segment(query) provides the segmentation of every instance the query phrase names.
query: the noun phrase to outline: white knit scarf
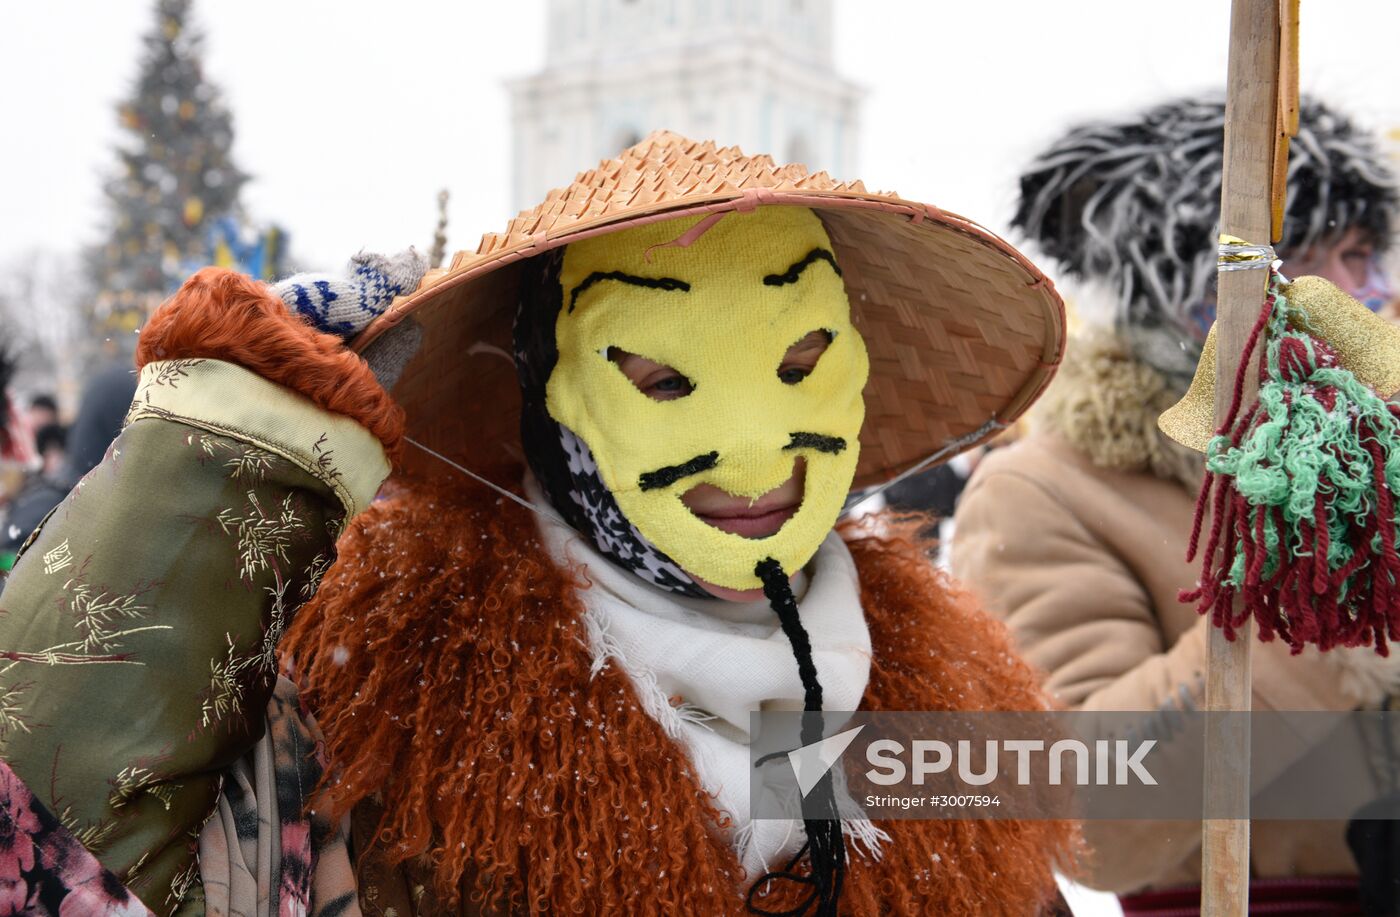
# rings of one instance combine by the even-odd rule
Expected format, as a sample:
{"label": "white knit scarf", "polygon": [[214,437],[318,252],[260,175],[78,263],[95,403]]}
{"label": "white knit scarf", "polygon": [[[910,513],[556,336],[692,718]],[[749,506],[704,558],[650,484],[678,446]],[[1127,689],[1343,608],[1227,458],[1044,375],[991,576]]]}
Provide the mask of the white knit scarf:
{"label": "white knit scarf", "polygon": [[[750,818],[750,712],[803,710],[804,694],[793,652],[767,600],[746,603],[692,598],[662,590],[615,566],[563,522],[538,514],[543,543],[557,563],[582,567],[591,585],[581,593],[595,674],[613,662],[629,675],[645,710],[687,753],[702,787],[715,798],[716,806],[730,816],[729,838],[750,878],[784,866],[806,837],[800,821]],[[852,711],[858,708],[869,678],[871,643],[860,600],[857,570],[845,542],[833,531],[804,572],[792,578],[803,624],[808,632],[827,710]],[[861,817],[844,820],[844,832],[875,858],[887,836]],[[540,486],[529,476],[525,489],[532,502],[545,502]],[[837,798],[843,811],[860,814],[848,798]]]}

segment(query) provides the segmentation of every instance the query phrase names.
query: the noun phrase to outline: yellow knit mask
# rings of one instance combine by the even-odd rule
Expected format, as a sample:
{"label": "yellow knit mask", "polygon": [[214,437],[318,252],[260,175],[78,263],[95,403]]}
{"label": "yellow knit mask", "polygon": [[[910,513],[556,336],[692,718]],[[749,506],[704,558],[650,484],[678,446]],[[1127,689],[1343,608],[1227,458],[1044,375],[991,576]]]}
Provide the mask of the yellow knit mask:
{"label": "yellow knit mask", "polygon": [[[855,474],[864,409],[861,393],[870,368],[863,342],[853,325],[843,281],[826,255],[833,247],[817,215],[805,208],[770,206],[720,219],[688,246],[665,246],[701,221],[694,217],[633,228],[568,245],[561,268],[563,303],[555,329],[559,358],[546,386],[549,415],[580,437],[592,452],[602,478],[625,515],[647,539],[692,575],[733,590],[759,588],[755,564],[771,556],[790,574],[806,564],[835,523]],[[791,479],[799,455],[806,463],[803,504],[776,534],[756,540],[725,532],[696,517],[682,502],[681,495],[702,482],[754,501]],[[693,391],[673,401],[656,401],[638,389],[608,357],[613,347],[672,367],[692,381]],[[810,375],[793,385],[780,380],[778,370],[789,347],[818,329],[833,336]]]}

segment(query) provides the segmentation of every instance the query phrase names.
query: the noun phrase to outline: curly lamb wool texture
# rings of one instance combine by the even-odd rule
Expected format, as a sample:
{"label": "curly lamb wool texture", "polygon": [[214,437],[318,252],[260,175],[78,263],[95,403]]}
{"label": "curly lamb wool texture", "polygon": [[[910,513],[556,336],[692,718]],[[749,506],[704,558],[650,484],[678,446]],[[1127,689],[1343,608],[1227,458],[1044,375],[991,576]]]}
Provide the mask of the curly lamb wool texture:
{"label": "curly lamb wool texture", "polygon": [[[1075,277],[1104,279],[1116,290],[1118,326],[1141,357],[1184,388],[1198,356],[1203,331],[1192,312],[1213,296],[1224,136],[1224,98],[1206,97],[1176,100],[1120,120],[1096,122],[1077,127],[1053,142],[1022,174],[1014,225]],[[1288,174],[1289,191],[1281,252],[1297,253],[1330,241],[1347,228],[1357,227],[1385,248],[1400,206],[1394,174],[1372,138],[1342,114],[1315,100],[1302,100],[1299,132],[1291,146]],[[1179,342],[1194,340],[1197,347],[1183,349]]]}
{"label": "curly lamb wool texture", "polygon": [[1090,333],[1074,339],[1058,376],[1031,414],[1032,424],[1066,442],[1098,467],[1123,471],[1149,471],[1158,477],[1177,480],[1193,490],[1198,487],[1205,468],[1200,455],[1169,440],[1157,427],[1157,417],[1175,402],[1177,395],[1158,371],[1134,358],[1124,341],[1106,332]]}
{"label": "curly lamb wool texture", "polygon": [[[436,491],[407,486],[353,521],[316,598],[301,610],[282,648],[307,685],[305,696],[326,734],[329,760],[339,779],[328,787],[338,814],[374,797],[384,808],[375,845],[360,854],[362,870],[382,863],[412,874],[427,888],[419,914],[457,914],[508,903],[530,913],[743,914],[742,868],[716,825],[719,816],[679,748],[641,708],[626,674],[611,666],[593,676],[578,594],[588,583],[549,562],[529,513],[480,489]],[[863,709],[1039,710],[1044,705],[1031,669],[1011,655],[1007,632],[928,563],[909,526],[891,522],[883,538],[847,529],[876,649]],[[841,912],[852,915],[1026,915],[1054,895],[1053,867],[1069,868],[1080,852],[1077,830],[1067,822],[892,821],[881,861],[853,860],[847,872]]]}

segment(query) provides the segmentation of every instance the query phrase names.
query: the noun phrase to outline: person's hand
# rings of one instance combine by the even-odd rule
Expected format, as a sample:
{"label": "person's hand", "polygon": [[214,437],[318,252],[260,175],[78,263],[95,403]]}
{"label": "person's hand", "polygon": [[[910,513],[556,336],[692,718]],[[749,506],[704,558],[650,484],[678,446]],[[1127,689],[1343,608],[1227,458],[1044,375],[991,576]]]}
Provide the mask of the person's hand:
{"label": "person's hand", "polygon": [[[396,297],[410,293],[416,289],[428,267],[427,258],[411,247],[392,256],[361,252],[351,259],[343,274],[301,273],[276,283],[273,288],[289,309],[320,330],[349,340],[385,311]],[[421,326],[410,319],[402,322],[372,342],[361,355],[385,390],[392,389],[403,369],[417,350],[422,335]]]}

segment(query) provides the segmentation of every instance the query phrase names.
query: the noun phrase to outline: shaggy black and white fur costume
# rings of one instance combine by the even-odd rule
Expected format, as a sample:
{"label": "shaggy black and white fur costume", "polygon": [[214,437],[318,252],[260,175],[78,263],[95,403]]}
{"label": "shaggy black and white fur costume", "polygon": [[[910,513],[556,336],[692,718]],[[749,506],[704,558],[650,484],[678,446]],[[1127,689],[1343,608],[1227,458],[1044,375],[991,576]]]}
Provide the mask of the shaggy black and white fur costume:
{"label": "shaggy black and white fur costume", "polygon": [[[1020,196],[1013,224],[1074,278],[1108,283],[1116,297],[1115,325],[1136,355],[1185,389],[1199,355],[1199,338],[1189,311],[1213,299],[1224,132],[1224,101],[1219,98],[1188,98],[1157,106],[1129,119],[1088,124],[1072,129],[1038,157],[1020,178]],[[1300,253],[1355,226],[1384,248],[1388,245],[1397,210],[1396,180],[1373,138],[1343,115],[1315,100],[1303,99],[1300,109],[1300,128],[1290,147],[1287,208],[1280,253]]]}

